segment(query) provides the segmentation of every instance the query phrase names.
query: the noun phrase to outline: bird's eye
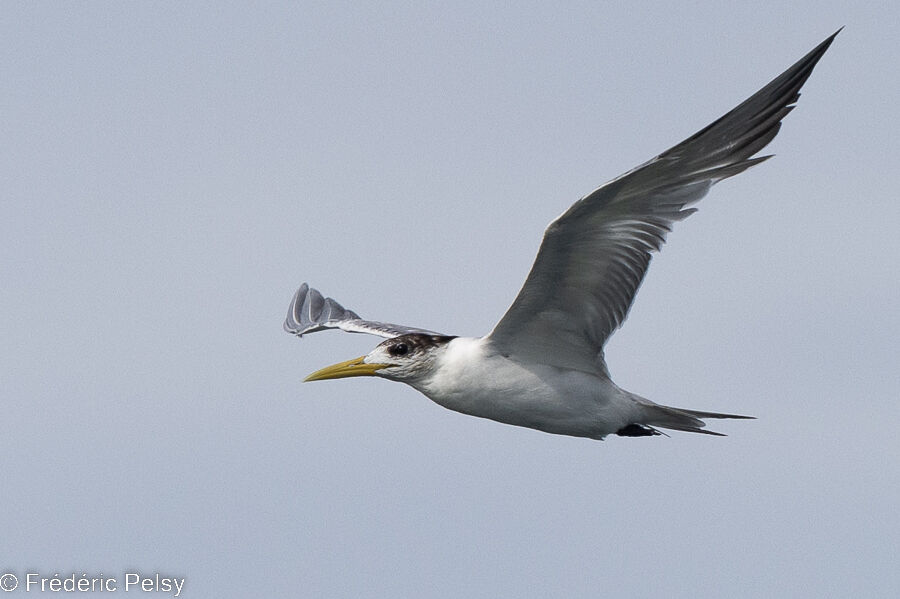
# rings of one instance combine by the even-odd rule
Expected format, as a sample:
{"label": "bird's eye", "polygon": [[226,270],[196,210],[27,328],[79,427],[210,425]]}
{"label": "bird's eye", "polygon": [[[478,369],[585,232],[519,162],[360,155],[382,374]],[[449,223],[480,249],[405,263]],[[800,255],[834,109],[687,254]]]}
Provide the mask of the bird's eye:
{"label": "bird's eye", "polygon": [[408,345],[404,343],[401,343],[390,346],[389,353],[394,356],[404,356],[408,353],[409,349]]}

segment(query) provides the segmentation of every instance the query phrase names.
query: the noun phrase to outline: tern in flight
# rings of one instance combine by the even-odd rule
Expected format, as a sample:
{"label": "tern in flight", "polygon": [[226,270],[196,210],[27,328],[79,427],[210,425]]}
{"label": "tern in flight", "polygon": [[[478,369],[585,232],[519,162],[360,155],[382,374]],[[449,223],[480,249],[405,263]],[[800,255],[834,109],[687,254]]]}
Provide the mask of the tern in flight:
{"label": "tern in flight", "polygon": [[283,328],[296,336],[332,328],[388,338],[364,356],[329,366],[307,376],[306,381],[362,376],[376,376],[410,385],[441,406],[461,413],[556,434],[601,439],[608,435],[647,436],[662,434],[658,428],[719,435],[704,429],[704,419],[749,417],[664,406],[622,389],[612,382],[604,358],[604,347],[611,334],[622,325],[654,252],[659,251],[675,222],[687,218],[715,183],[737,174],[771,157],[755,155],[777,135],[783,118],[794,108],[800,89],[834,39],[836,32],[770,83],[722,117],[679,144],[581,198],[547,227],[532,269],[512,305],[490,333],[480,338],[451,336],[417,328],[366,320],[304,283],[294,295]]}

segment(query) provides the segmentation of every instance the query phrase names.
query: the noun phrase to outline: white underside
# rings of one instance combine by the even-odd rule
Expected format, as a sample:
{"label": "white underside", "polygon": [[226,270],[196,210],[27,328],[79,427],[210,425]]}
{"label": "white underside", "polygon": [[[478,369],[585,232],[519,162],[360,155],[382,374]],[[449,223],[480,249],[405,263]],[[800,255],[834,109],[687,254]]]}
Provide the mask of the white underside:
{"label": "white underside", "polygon": [[508,424],[538,429],[546,432],[599,439],[641,419],[641,407],[631,396],[600,373],[588,373],[541,364],[522,363],[497,353],[484,338],[456,338],[448,344],[431,376],[409,383],[436,403],[451,410]]}

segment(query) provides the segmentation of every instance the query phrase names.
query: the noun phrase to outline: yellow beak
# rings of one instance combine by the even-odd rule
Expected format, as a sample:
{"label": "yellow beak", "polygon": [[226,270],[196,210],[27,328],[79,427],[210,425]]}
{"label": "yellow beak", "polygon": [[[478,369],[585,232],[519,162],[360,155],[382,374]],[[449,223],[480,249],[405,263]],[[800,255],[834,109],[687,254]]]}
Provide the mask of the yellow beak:
{"label": "yellow beak", "polygon": [[309,375],[304,380],[304,382],[310,381],[362,376],[374,376],[377,371],[390,365],[386,364],[363,363],[365,355],[357,358],[328,366]]}

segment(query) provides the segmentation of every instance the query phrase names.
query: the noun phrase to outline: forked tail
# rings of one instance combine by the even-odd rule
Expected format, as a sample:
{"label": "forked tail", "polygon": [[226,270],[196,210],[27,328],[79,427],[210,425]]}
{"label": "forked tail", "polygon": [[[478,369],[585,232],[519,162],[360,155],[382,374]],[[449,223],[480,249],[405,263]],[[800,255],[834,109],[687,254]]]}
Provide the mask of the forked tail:
{"label": "forked tail", "polygon": [[637,436],[661,434],[651,427],[656,427],[687,432],[691,432],[719,436],[725,436],[724,434],[712,431],[706,430],[704,419],[756,419],[750,416],[700,411],[678,408],[656,404],[640,397],[639,402],[643,408],[644,414],[641,422],[624,428],[617,433],[622,436]]}

